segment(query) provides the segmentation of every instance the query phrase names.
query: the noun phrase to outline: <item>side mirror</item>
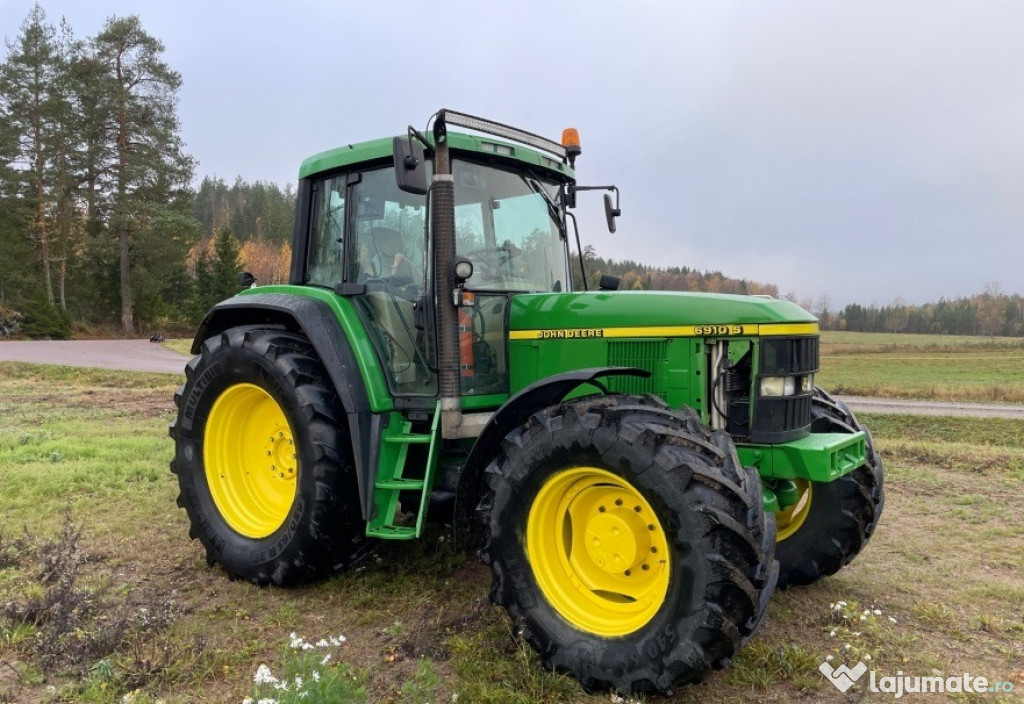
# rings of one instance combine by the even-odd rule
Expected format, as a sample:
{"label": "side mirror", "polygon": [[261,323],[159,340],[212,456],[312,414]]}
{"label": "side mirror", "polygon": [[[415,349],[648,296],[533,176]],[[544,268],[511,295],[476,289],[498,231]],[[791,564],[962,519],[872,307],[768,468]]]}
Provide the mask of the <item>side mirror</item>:
{"label": "side mirror", "polygon": [[621,282],[621,278],[613,275],[604,274],[600,277],[599,284],[599,289],[603,291],[617,291]]}
{"label": "side mirror", "polygon": [[614,233],[616,232],[616,225],[615,218],[621,215],[621,209],[617,207],[617,203],[613,206],[611,195],[606,193],[604,196],[604,200],[606,219],[609,232]]}
{"label": "side mirror", "polygon": [[238,274],[238,283],[240,286],[248,288],[253,286],[256,282],[256,278],[251,272],[243,271]]}
{"label": "side mirror", "polygon": [[398,188],[404,192],[419,195],[426,195],[428,188],[428,184],[425,155],[423,146],[408,137],[395,137],[393,151],[394,169]]}

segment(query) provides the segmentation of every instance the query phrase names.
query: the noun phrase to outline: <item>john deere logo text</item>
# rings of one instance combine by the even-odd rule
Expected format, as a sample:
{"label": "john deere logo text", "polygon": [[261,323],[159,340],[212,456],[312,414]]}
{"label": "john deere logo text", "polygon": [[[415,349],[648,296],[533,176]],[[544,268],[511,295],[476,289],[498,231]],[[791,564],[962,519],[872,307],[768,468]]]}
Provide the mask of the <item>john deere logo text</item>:
{"label": "john deere logo text", "polygon": [[539,339],[561,339],[584,338],[599,338],[604,337],[604,329],[560,329],[558,330],[544,330],[538,331]]}

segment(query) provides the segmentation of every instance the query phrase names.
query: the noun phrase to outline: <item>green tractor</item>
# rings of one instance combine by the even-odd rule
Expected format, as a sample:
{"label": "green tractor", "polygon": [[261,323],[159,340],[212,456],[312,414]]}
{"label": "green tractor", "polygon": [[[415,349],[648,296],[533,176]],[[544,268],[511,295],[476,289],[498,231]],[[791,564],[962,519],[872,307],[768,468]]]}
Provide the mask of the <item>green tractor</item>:
{"label": "green tractor", "polygon": [[597,291],[573,291],[569,241],[578,191],[603,188],[610,230],[618,213],[617,188],[577,186],[573,172],[580,143],[571,129],[560,143],[509,126],[444,109],[432,117],[429,130],[334,149],[308,158],[301,166],[289,285],[254,286],[212,308],[197,331],[172,427],[181,505],[208,557],[234,578],[278,586],[314,580],[358,559],[375,540],[416,540],[428,519],[452,524],[462,544],[475,546],[493,574],[492,600],[503,606],[547,667],[574,675],[587,690],[660,691],[698,680],[728,663],[757,629],[776,585],[806,584],[837,571],[860,552],[876,527],[883,504],[882,468],[868,432],[847,408],[813,385],[820,358],[817,319],[794,304],[766,297],[664,292],[618,292],[613,277],[604,277]]}

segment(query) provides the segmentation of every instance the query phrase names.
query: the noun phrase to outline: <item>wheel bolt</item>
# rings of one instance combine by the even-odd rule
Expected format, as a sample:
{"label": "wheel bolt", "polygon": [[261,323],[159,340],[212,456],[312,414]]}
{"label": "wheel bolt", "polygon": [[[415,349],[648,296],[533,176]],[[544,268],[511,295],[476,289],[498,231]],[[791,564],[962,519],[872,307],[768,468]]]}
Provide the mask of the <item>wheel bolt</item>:
{"label": "wheel bolt", "polygon": [[615,502],[616,506],[622,506],[623,504],[623,503],[622,499],[616,499]]}
{"label": "wheel bolt", "polygon": [[267,450],[266,452],[267,456],[272,456],[272,452],[271,450]]}
{"label": "wheel bolt", "polygon": [[635,505],[637,506],[634,506],[633,511],[638,513],[641,512],[641,508],[639,505]]}
{"label": "wheel bolt", "polygon": [[656,546],[652,546],[651,549],[651,553],[657,553],[657,548]]}
{"label": "wheel bolt", "polygon": [[645,571],[649,570],[649,565],[645,563],[645,564],[642,565],[642,569]]}
{"label": "wheel bolt", "polygon": [[625,569],[624,575],[628,577],[631,576],[631,571],[627,569],[626,571]]}
{"label": "wheel bolt", "polygon": [[652,524],[648,524],[647,527],[649,531],[653,531],[655,530],[655,526]]}
{"label": "wheel bolt", "polygon": [[602,504],[600,507],[599,505],[598,511],[602,513],[606,511],[606,509]]}
{"label": "wheel bolt", "polygon": [[278,437],[281,438],[285,437],[284,436],[283,431],[279,431],[278,433]]}

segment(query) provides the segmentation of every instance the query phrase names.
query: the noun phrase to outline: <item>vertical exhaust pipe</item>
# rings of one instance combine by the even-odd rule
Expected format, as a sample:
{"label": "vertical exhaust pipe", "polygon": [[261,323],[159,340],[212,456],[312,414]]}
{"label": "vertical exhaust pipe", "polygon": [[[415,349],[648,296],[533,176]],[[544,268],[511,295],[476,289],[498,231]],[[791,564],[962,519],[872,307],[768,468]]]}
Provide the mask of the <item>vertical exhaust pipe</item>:
{"label": "vertical exhaust pipe", "polygon": [[430,190],[430,204],[431,222],[434,241],[434,299],[438,317],[438,347],[439,391],[441,406],[442,438],[458,438],[462,422],[457,309],[451,295],[455,288],[454,267],[456,240],[455,236],[454,187],[443,110],[437,117],[433,126],[435,146],[434,169]]}

